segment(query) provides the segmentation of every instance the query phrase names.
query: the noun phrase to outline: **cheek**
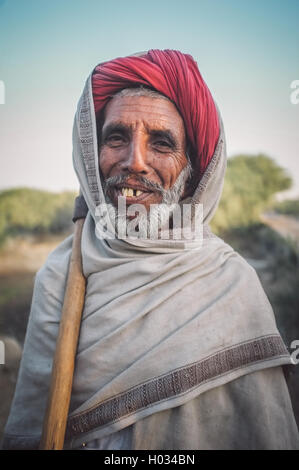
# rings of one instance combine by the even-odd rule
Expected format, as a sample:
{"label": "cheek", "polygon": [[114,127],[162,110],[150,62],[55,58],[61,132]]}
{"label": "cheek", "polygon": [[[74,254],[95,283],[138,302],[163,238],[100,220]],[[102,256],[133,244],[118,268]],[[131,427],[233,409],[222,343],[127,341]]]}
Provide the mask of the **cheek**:
{"label": "cheek", "polygon": [[[149,179],[154,179],[157,183],[157,175],[161,183],[165,189],[169,189],[174,183],[187,162],[186,158],[180,154],[178,155],[168,155],[158,156],[150,152],[148,153],[147,164],[152,176],[148,175]],[[99,167],[104,178],[110,177],[120,172],[119,164],[122,160],[119,153],[116,154],[113,150],[103,146],[99,153]],[[156,177],[152,177],[156,174]]]}
{"label": "cheek", "polygon": [[186,164],[185,159],[184,162],[181,158],[172,156],[173,157],[167,157],[163,158],[155,159],[155,167],[157,172],[165,185],[165,189],[169,189],[175,182],[180,173]]}
{"label": "cheek", "polygon": [[102,149],[99,153],[99,166],[102,173],[105,178],[108,176],[115,162],[114,161],[113,155],[111,153],[108,149]]}

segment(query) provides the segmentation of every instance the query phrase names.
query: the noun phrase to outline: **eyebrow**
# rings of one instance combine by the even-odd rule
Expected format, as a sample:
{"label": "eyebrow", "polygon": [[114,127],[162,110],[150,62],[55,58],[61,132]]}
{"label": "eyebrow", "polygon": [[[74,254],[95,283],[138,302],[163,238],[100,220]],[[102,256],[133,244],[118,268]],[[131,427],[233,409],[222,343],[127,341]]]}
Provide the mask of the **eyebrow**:
{"label": "eyebrow", "polygon": [[[178,146],[177,138],[170,129],[164,128],[152,128],[146,125],[145,127],[147,132],[151,137],[162,138],[166,138],[170,144],[173,148],[177,148]],[[123,134],[128,134],[132,133],[133,125],[126,125],[122,122],[118,122],[116,121],[103,126],[102,130],[101,137],[103,141],[113,132],[119,132]]]}
{"label": "eyebrow", "polygon": [[168,129],[147,129],[148,132],[150,136],[158,138],[166,138],[169,142],[173,148],[177,148],[178,144],[177,145],[177,140],[173,133]]}
{"label": "eyebrow", "polygon": [[127,126],[120,122],[114,122],[107,125],[108,126],[103,126],[101,134],[102,139],[104,140],[113,132],[127,133],[131,131],[130,126]]}

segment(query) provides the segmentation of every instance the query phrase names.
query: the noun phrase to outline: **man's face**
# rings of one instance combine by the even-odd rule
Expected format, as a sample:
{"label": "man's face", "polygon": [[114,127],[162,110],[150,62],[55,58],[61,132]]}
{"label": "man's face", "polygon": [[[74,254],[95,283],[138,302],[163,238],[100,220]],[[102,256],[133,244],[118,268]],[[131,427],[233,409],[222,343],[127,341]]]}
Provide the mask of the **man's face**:
{"label": "man's face", "polygon": [[[105,111],[105,117],[101,137],[101,145],[99,157],[100,168],[105,181],[113,177],[118,177],[111,180],[117,182],[109,186],[108,194],[113,204],[117,207],[117,197],[125,196],[127,205],[141,203],[149,210],[151,204],[160,204],[162,200],[161,190],[169,190],[173,186],[181,172],[188,163],[185,151],[185,133],[183,121],[175,107],[171,102],[162,98],[153,98],[146,96],[125,96],[113,98],[108,104]],[[124,182],[123,177],[127,177]]]}

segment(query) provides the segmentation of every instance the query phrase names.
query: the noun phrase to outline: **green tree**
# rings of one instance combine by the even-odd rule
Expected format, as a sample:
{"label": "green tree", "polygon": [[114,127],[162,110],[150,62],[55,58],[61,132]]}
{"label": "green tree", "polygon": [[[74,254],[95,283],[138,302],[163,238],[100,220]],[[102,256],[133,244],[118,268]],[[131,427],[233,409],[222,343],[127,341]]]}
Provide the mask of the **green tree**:
{"label": "green tree", "polygon": [[65,230],[70,227],[75,196],[77,195],[73,192],[51,193],[51,192],[27,188],[17,188],[0,192],[0,242],[5,240],[9,236],[14,236],[19,234],[32,233],[36,234],[48,232],[59,232]]}
{"label": "green tree", "polygon": [[259,154],[255,156],[247,155],[238,155],[228,159],[227,169],[225,179],[223,191],[219,206],[211,224],[212,228],[216,231],[226,230],[230,228],[245,227],[250,225],[259,221],[259,217],[262,212],[273,203],[273,198],[276,193],[291,188],[292,181],[286,170],[281,167],[271,158],[263,154]]}

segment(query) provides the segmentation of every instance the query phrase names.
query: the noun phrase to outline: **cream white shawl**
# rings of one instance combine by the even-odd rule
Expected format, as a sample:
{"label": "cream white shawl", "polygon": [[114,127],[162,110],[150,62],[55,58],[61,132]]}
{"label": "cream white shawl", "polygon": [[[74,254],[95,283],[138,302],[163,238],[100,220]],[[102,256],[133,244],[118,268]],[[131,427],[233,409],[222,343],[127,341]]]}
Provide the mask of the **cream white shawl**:
{"label": "cream white shawl", "polygon": [[[150,417],[163,416],[171,410],[183,410],[195,400],[234,382],[240,377],[292,362],[277,329],[272,309],[253,268],[225,242],[210,232],[208,225],[216,210],[221,194],[226,165],[226,149],[223,125],[215,153],[190,202],[203,204],[204,226],[204,242],[177,240],[101,240],[95,234],[95,212],[97,205],[103,201],[103,193],[99,174],[95,117],[92,98],[91,81],[89,76],[78,106],[73,130],[73,159],[80,186],[89,210],[85,221],[82,242],[83,269],[87,279],[87,291],[78,348],[66,443],[66,447],[77,447],[86,442],[106,436],[131,425],[137,425],[142,436],[142,426]],[[14,399],[6,430],[7,447],[31,447],[37,444],[40,437],[61,310],[72,240],[69,236],[49,257],[45,265],[37,274],[23,357]],[[156,431],[161,433],[161,424],[156,420]],[[164,433],[171,435],[174,423]],[[194,442],[194,434],[189,443]]]}

